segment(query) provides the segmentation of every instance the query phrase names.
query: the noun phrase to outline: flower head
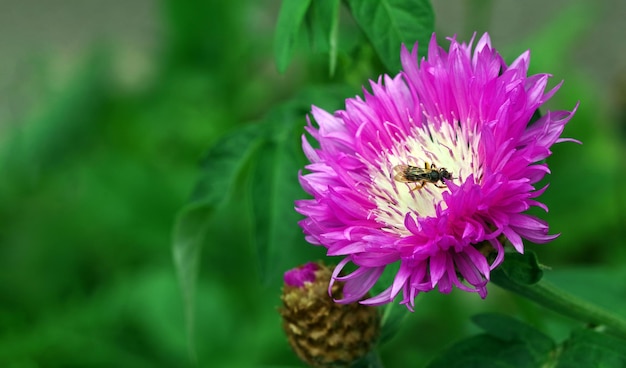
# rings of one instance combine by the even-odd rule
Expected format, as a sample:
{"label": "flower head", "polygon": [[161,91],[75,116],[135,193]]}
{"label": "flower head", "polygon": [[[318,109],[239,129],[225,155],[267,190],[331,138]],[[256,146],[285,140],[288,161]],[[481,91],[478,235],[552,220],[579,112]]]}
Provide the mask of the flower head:
{"label": "flower head", "polygon": [[[558,235],[548,235],[547,223],[524,212],[533,206],[548,208],[535,199],[547,189],[534,187],[549,171],[548,165],[542,161],[551,154],[550,146],[564,140],[559,136],[575,111],[552,111],[536,119],[539,109],[561,85],[546,91],[549,74],[527,75],[531,55],[526,51],[508,66],[492,45],[486,33],[474,46],[451,39],[448,52],[438,45],[434,34],[428,48],[428,57],[417,62],[417,44],[410,53],[403,45],[401,56],[403,70],[395,77],[384,76],[371,83],[372,92],[364,91],[365,97],[347,98],[345,109],[331,114],[314,106],[311,112],[319,127],[309,123],[305,130],[320,144],[316,149],[303,136],[303,150],[311,163],[305,167],[310,173],[300,175],[301,185],[314,199],[296,201],[296,210],[306,217],[300,223],[310,243],[327,247],[329,256],[345,256],[334,272],[331,285],[337,280],[344,282],[343,297],[338,302],[349,303],[363,299],[388,265],[399,262],[399,268],[391,285],[383,292],[360,303],[376,305],[389,303],[402,291],[402,302],[412,309],[416,294],[434,289],[447,294],[454,287],[486,296],[490,271],[502,263],[504,256],[503,239],[507,238],[517,252],[524,253],[523,239],[539,243],[549,242]],[[341,277],[340,272],[351,261],[357,270]]]}

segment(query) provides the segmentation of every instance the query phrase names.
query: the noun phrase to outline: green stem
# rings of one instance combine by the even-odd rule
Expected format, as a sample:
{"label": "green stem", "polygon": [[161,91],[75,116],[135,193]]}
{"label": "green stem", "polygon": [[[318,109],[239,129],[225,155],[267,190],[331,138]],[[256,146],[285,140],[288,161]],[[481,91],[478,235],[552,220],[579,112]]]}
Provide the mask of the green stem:
{"label": "green stem", "polygon": [[560,289],[546,281],[540,281],[531,285],[526,285],[518,283],[507,276],[505,272],[497,271],[492,274],[492,282],[505,289],[516,293],[560,314],[567,316],[579,321],[583,321],[595,326],[604,326],[611,332],[622,337],[626,338],[626,320],[596,305],[579,298]]}
{"label": "green stem", "polygon": [[362,359],[356,363],[352,365],[352,368],[384,368],[384,366],[377,351],[376,350],[372,350]]}

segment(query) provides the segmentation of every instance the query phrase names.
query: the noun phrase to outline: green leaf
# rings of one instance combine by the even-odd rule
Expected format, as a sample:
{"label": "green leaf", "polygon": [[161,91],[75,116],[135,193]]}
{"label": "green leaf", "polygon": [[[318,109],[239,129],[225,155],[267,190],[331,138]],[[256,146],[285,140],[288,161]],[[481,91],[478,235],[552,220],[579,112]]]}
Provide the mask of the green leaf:
{"label": "green leaf", "polygon": [[191,203],[182,209],[177,216],[173,233],[173,258],[183,298],[189,342],[190,356],[195,360],[194,326],[195,322],[195,293],[200,254],[207,228],[216,209],[226,201],[230,192],[237,188],[242,169],[246,166],[249,158],[256,149],[255,141],[260,137],[261,125],[250,125],[236,131],[223,139],[210,149],[203,163],[202,172],[203,176],[197,186]]}
{"label": "green leaf", "polygon": [[616,338],[590,330],[581,329],[573,332],[570,338],[563,344],[563,348],[558,360],[557,368],[584,367],[604,367],[609,368],[626,366],[626,340]]}
{"label": "green leaf", "polygon": [[527,343],[527,347],[530,349],[534,356],[540,357],[549,353],[554,347],[554,343],[552,339],[541,332],[530,326],[505,315],[493,313],[485,313],[474,316],[472,320],[476,325],[480,327],[489,334],[504,341],[514,342],[517,341],[523,341]]}
{"label": "green leaf", "polygon": [[286,69],[291,59],[298,32],[303,21],[306,13],[310,6],[311,0],[284,0],[280,9],[276,27],[274,48],[275,58],[279,72],[283,73]]}
{"label": "green leaf", "polygon": [[268,120],[270,131],[269,137],[260,148],[259,153],[255,157],[251,170],[252,174],[250,182],[254,232],[254,240],[259,257],[261,275],[263,280],[267,283],[275,276],[290,267],[285,261],[289,255],[297,252],[296,245],[301,245],[302,232],[297,223],[302,217],[294,210],[294,201],[305,196],[298,182],[298,172],[304,165],[304,156],[300,147],[300,136],[303,132],[304,116],[296,114],[294,110],[284,106],[268,116]]}
{"label": "green leaf", "polygon": [[215,208],[204,203],[197,203],[187,207],[182,210],[177,217],[174,230],[174,235],[173,258],[183,298],[184,307],[189,345],[189,350],[192,360],[196,361],[196,356],[194,339],[195,329],[195,296],[196,282],[199,265],[200,252],[208,222]]}
{"label": "green leaf", "polygon": [[473,336],[458,342],[444,351],[427,366],[430,367],[534,367],[540,367],[548,361],[551,353],[555,346],[553,341],[545,335],[532,327],[507,316],[494,314],[485,314],[474,317],[474,321],[487,332],[486,333]]}
{"label": "green leaf", "polygon": [[531,251],[527,251],[526,254],[510,253],[506,254],[505,260],[499,268],[494,273],[497,279],[500,272],[504,272],[509,279],[520,285],[533,285],[540,281],[543,275],[543,272],[538,263],[537,257],[535,253]]}
{"label": "green leaf", "polygon": [[370,40],[384,64],[390,72],[395,73],[401,69],[400,56],[400,49],[403,42],[409,49],[417,41],[420,45],[421,55],[426,50],[426,46],[434,30],[434,13],[429,0],[348,0],[354,17],[361,28]]}
{"label": "green leaf", "polygon": [[381,324],[381,333],[379,343],[381,345],[389,341],[397,334],[405,319],[410,314],[406,306],[398,303],[389,303],[384,307]]}
{"label": "green leaf", "polygon": [[328,52],[329,56],[329,71],[331,76],[334,75],[337,60],[338,38],[340,0],[324,0],[322,1],[314,1],[311,5],[309,24],[310,29],[309,33],[313,40],[313,47],[323,52]]}
{"label": "green leaf", "polygon": [[[303,126],[306,124],[305,116],[310,113],[312,104],[332,113],[334,110],[345,109],[345,101],[347,97],[354,96],[362,92],[361,87],[355,87],[344,84],[328,84],[326,85],[318,85],[309,87],[302,90],[287,104],[294,109],[297,109],[297,113],[301,115],[297,118],[296,125]],[[300,143],[297,144],[300,148]]]}
{"label": "green leaf", "polygon": [[209,149],[201,164],[200,178],[194,189],[192,197],[192,202],[202,202],[212,205],[224,202],[231,192],[238,192],[242,190],[240,177],[244,168],[264,138],[266,126],[258,123],[246,125],[229,134]]}
{"label": "green leaf", "polygon": [[306,116],[310,111],[312,103],[331,111],[341,108],[347,95],[355,93],[353,89],[345,85],[312,86],[303,90],[287,102],[271,111],[263,121],[267,128],[265,137],[251,164],[250,170],[251,176],[249,189],[253,217],[252,222],[254,230],[254,244],[258,255],[260,275],[265,284],[270,283],[279,274],[299,263],[309,261],[311,256],[316,257],[320,249],[316,247],[303,247],[305,243],[302,231],[297,222],[302,218],[294,209],[294,201],[307,197],[298,180],[298,173],[307,163],[302,150],[301,139],[306,123]]}

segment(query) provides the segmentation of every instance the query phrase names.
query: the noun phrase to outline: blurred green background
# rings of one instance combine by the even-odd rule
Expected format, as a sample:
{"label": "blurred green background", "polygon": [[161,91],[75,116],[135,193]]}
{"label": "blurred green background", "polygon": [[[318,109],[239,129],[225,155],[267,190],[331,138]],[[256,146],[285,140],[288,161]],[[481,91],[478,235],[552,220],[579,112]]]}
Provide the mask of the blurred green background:
{"label": "blurred green background", "polygon": [[[229,131],[262,117],[276,104],[287,100],[305,86],[347,80],[355,95],[368,76],[368,70],[340,71],[334,79],[328,76],[326,56],[312,51],[304,38],[286,74],[277,74],[272,54],[273,33],[279,1],[188,1],[0,0],[0,161],[3,175],[0,184],[0,367],[191,367],[187,353],[183,308],[171,258],[171,233],[176,212],[186,203],[199,176],[199,163],[204,152]],[[510,2],[454,0],[434,2],[438,35],[455,35],[467,41],[473,31],[490,31],[493,43],[509,62],[527,48],[532,50],[531,72],[552,72],[554,85],[564,78],[565,84],[547,107],[570,110],[580,100],[580,108],[564,135],[584,141],[583,146],[567,143],[553,147],[551,189],[542,197],[551,213],[543,215],[562,236],[548,245],[530,246],[553,271],[546,276],[625,314],[626,212],[626,45],[623,40],[626,5],[623,1],[540,1]],[[203,249],[198,292],[196,339],[200,367],[302,366],[288,347],[277,315],[282,269],[273,269],[267,281],[262,283],[245,204],[236,194],[220,209],[208,232],[208,245]],[[492,287],[487,300],[460,292],[423,295],[396,338],[380,349],[387,367],[423,366],[440,349],[477,330],[468,322],[468,315],[485,311],[502,311],[530,322],[558,339],[566,336],[572,323]],[[351,47],[363,37],[349,17],[342,17],[340,61],[355,57]],[[283,264],[291,268],[306,260],[323,258],[323,250],[304,245],[301,253],[284,255]],[[572,285],[571,276],[583,281]]]}

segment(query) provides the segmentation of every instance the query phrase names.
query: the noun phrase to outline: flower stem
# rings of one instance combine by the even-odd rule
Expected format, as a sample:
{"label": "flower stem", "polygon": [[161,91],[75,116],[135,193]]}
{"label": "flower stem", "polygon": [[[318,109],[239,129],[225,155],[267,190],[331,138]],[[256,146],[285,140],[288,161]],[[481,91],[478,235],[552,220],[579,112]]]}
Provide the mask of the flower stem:
{"label": "flower stem", "polygon": [[621,337],[626,338],[626,320],[598,306],[566,292],[558,288],[554,285],[548,282],[543,280],[531,285],[527,285],[521,284],[508,277],[505,272],[494,272],[491,281],[497,285],[507,290],[514,292],[556,312],[579,321],[583,321],[594,326],[603,326],[610,332]]}
{"label": "flower stem", "polygon": [[362,359],[358,362],[352,365],[352,368],[384,368],[384,366],[377,351],[376,350],[372,350]]}

